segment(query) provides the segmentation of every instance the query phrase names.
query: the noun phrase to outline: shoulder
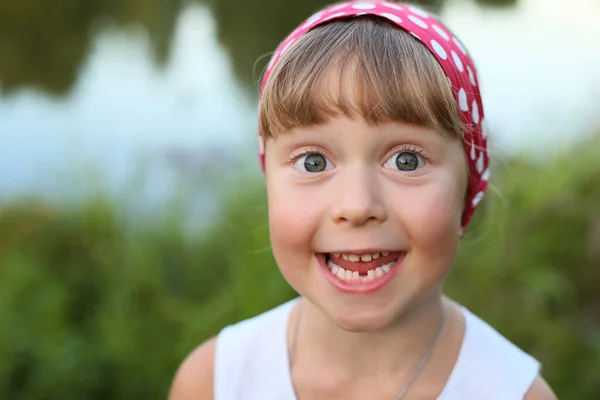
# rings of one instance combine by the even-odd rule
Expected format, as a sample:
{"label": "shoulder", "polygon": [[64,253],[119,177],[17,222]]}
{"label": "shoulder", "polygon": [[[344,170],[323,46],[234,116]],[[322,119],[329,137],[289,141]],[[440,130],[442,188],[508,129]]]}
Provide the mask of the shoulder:
{"label": "shoulder", "polygon": [[557,400],[556,396],[550,387],[547,383],[542,377],[538,375],[528,391],[525,396],[523,400]]}
{"label": "shoulder", "polygon": [[186,400],[190,399],[201,400],[212,400],[214,397],[214,363],[217,338],[212,338],[195,349],[183,362],[176,373],[169,396],[169,400]]}
{"label": "shoulder", "polygon": [[287,324],[287,316],[295,302],[291,301],[258,315],[227,326],[220,331],[218,335],[199,346],[183,361],[176,374],[172,386],[169,400],[184,400],[193,399],[204,400],[220,398],[239,398],[242,391],[246,399],[254,389],[257,393],[270,383],[269,380],[277,374],[284,366],[280,365],[285,359],[286,346],[285,335]]}
{"label": "shoulder", "polygon": [[[456,379],[460,381],[459,386],[470,396],[461,396],[461,398],[473,398],[485,392],[486,398],[491,399],[524,398],[529,391],[537,392],[539,384],[537,380],[540,372],[540,363],[533,357],[501,334],[497,330],[462,306],[465,319],[465,334],[456,369]],[[527,400],[551,400],[549,399],[532,397]],[[477,381],[473,381],[472,377],[478,377]]]}
{"label": "shoulder", "polygon": [[501,370],[511,372],[511,375],[531,375],[530,385],[538,374],[540,366],[538,361],[504,336],[492,326],[463,307],[466,322],[465,341],[472,357],[482,357],[501,368],[494,372],[499,373]]}

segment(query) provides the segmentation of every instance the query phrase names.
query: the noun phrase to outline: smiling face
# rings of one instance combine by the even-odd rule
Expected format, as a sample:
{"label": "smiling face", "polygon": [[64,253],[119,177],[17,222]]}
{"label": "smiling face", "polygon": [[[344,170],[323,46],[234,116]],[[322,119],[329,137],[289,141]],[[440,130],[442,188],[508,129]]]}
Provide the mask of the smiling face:
{"label": "smiling face", "polygon": [[398,317],[432,295],[440,293],[442,283],[454,262],[460,239],[461,218],[468,184],[468,166],[461,138],[462,130],[456,104],[447,78],[429,51],[408,34],[378,19],[356,17],[350,21],[338,21],[318,27],[291,46],[274,69],[265,87],[259,110],[261,131],[266,139],[265,165],[272,249],[279,268],[292,287],[318,307],[340,327],[353,331],[371,331],[387,327]]}
{"label": "smiling face", "polygon": [[440,285],[452,266],[458,248],[461,212],[467,184],[467,165],[460,139],[445,137],[428,128],[392,123],[380,126],[370,126],[363,121],[339,117],[319,127],[297,129],[267,141],[266,164],[271,242],[275,258],[284,276],[294,289],[318,306],[339,325],[350,330],[370,330],[385,327],[397,316],[430,294],[440,290]]}

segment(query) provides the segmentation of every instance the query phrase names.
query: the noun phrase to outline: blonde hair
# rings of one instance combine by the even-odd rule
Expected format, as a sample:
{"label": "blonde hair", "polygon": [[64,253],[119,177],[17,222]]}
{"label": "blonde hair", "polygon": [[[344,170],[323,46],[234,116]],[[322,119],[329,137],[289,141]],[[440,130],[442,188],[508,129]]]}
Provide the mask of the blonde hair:
{"label": "blonde hair", "polygon": [[287,49],[273,69],[265,85],[259,105],[259,126],[262,136],[267,139],[296,128],[322,124],[332,117],[342,115],[352,118],[360,116],[368,123],[374,125],[389,122],[400,122],[430,127],[443,134],[455,135],[462,138],[464,129],[450,83],[441,66],[427,48],[410,34],[385,19],[373,16],[362,16],[337,20],[318,26],[301,37]]}

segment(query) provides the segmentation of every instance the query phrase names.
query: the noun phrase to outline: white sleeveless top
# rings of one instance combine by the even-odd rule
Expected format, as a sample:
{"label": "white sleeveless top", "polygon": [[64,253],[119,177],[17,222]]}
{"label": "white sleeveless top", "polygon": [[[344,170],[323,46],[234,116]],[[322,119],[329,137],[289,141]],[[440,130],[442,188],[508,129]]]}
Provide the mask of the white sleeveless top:
{"label": "white sleeveless top", "polygon": [[[258,316],[227,327],[220,332],[216,343],[214,392],[215,400],[296,400],[288,364],[287,337],[288,318],[297,299],[286,303]],[[457,361],[443,390],[436,400],[469,400],[473,399],[500,400],[522,400],[539,372],[540,363],[496,332],[493,328],[463,307],[466,322],[465,333]]]}

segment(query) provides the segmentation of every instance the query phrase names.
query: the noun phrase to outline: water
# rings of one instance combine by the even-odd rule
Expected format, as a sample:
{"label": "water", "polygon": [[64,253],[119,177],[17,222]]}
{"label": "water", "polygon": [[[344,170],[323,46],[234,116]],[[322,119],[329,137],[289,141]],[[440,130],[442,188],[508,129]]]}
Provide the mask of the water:
{"label": "water", "polygon": [[[157,66],[152,57],[148,35],[140,28],[102,31],[97,34],[70,94],[64,100],[51,97],[42,92],[26,89],[0,99],[0,149],[4,150],[0,162],[0,191],[5,197],[19,193],[42,192],[47,195],[69,191],[82,192],[98,182],[90,179],[93,174],[100,174],[101,182],[114,189],[124,187],[140,165],[151,169],[154,190],[160,192],[170,178],[164,170],[165,165],[175,170],[194,155],[200,157],[210,155],[212,147],[228,149],[221,159],[209,160],[224,163],[227,155],[232,157],[248,145],[248,133],[255,124],[255,106],[233,76],[228,56],[215,40],[215,23],[206,6],[194,5],[182,12],[177,22],[170,58],[164,67]],[[198,158],[192,168],[203,168],[202,160]]]}
{"label": "water", "polygon": [[[147,30],[134,25],[124,28],[108,28],[97,31],[71,89],[65,97],[56,97],[38,89],[25,87],[0,97],[0,195],[4,198],[25,193],[54,197],[88,192],[99,182],[116,192],[126,187],[139,168],[148,168],[149,189],[143,196],[154,198],[170,193],[174,176],[188,173],[205,180],[218,180],[219,173],[235,168],[234,159],[252,156],[255,148],[256,107],[254,89],[236,79],[230,54],[217,41],[217,25],[210,9],[200,4],[192,4],[182,9],[176,21],[169,55],[164,65],[156,64]],[[505,10],[483,9],[466,0],[457,0],[444,7],[443,17],[472,52],[479,68],[489,125],[494,133],[494,146],[497,152],[536,154],[555,151],[600,127],[600,50],[597,45],[600,35],[600,4],[593,0],[564,1],[554,0],[523,0],[518,7]]]}

